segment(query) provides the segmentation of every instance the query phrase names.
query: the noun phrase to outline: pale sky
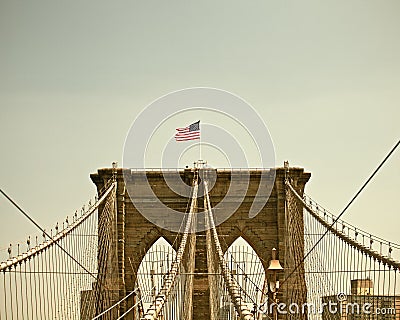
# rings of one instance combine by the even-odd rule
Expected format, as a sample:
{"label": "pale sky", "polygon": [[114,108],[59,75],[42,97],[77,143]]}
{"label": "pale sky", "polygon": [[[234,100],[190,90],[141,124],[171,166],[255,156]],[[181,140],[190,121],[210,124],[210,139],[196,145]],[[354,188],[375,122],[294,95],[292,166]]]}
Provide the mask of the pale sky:
{"label": "pale sky", "polygon": [[[201,1],[194,3],[171,1],[0,1],[0,186],[47,230],[80,207],[96,191],[88,176],[99,168],[111,166],[112,160],[121,163],[124,141],[131,124],[140,111],[155,99],[172,91],[189,87],[204,86],[223,89],[240,96],[252,104],[267,124],[274,142],[277,166],[282,166],[285,159],[313,174],[305,191],[323,206],[335,213],[340,212],[357,190],[400,137],[400,34],[400,1],[341,0],[327,1]],[[375,235],[400,243],[398,198],[400,189],[400,151],[397,151],[345,215],[343,219]],[[5,250],[9,243],[24,242],[28,235],[37,234],[35,228],[2,197],[0,203],[0,249]]]}

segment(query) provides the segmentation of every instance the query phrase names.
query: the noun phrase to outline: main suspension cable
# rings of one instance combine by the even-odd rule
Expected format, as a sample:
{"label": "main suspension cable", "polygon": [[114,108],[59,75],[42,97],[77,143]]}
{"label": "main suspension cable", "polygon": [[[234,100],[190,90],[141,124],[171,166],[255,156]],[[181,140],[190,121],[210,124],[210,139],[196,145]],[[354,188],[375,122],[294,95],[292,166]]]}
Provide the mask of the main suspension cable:
{"label": "main suspension cable", "polygon": [[[96,275],[95,275],[91,272],[77,260],[56,241],[47,232],[25,211],[9,196],[1,189],[0,188],[0,193],[8,200],[12,203],[15,208],[19,211],[30,221],[45,235],[55,244],[68,256],[84,270],[84,271],[95,279],[97,279]],[[107,191],[107,195],[114,187],[115,189],[115,183],[113,183]],[[101,199],[99,199],[99,204],[101,201]],[[105,196],[104,194],[103,197]]]}
{"label": "main suspension cable", "polygon": [[[400,139],[381,162],[378,166],[357,192],[352,198],[342,211],[336,218],[323,234],[313,246],[304,256],[297,264],[295,267],[283,281],[282,285],[286,282],[303,263],[308,256],[309,256],[335,224],[343,215],[351,205],[361,193],[373,178],[379,171],[394,152],[400,144]],[[285,183],[287,186],[290,182],[286,179]]]}

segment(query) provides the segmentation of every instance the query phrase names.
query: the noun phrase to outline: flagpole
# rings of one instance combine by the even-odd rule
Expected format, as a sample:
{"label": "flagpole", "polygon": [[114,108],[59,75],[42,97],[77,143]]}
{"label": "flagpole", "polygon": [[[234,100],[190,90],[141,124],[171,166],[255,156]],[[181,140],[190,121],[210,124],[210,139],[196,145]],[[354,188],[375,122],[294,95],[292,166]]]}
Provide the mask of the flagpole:
{"label": "flagpole", "polygon": [[201,138],[200,136],[199,147],[199,160],[202,160],[201,145]]}
{"label": "flagpole", "polygon": [[202,160],[201,145],[201,137],[202,133],[200,129],[200,121],[199,123],[200,136],[199,143],[199,160]]}

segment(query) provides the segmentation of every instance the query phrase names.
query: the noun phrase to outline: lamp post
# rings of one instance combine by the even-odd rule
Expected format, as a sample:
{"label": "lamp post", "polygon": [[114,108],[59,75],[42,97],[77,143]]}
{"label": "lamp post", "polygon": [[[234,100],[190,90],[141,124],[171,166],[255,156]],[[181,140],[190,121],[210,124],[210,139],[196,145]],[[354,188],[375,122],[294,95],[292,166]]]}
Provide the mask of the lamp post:
{"label": "lamp post", "polygon": [[277,281],[277,274],[278,272],[283,270],[283,269],[279,261],[276,256],[276,248],[272,248],[272,258],[270,262],[270,264],[267,270],[268,270],[269,276],[269,288],[270,298],[275,305],[274,304],[273,313],[273,319],[276,320],[278,319],[277,308],[277,300],[276,295],[277,291],[279,288],[279,281]]}

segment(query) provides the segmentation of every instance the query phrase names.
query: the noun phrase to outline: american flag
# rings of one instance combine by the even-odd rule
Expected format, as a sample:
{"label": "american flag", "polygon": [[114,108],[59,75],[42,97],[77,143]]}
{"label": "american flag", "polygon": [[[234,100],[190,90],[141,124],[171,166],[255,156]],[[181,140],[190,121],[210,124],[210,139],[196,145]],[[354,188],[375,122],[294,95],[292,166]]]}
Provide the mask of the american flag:
{"label": "american flag", "polygon": [[182,141],[186,141],[200,139],[200,121],[198,121],[184,128],[178,128],[176,129],[177,131],[175,135],[175,140],[178,142]]}

